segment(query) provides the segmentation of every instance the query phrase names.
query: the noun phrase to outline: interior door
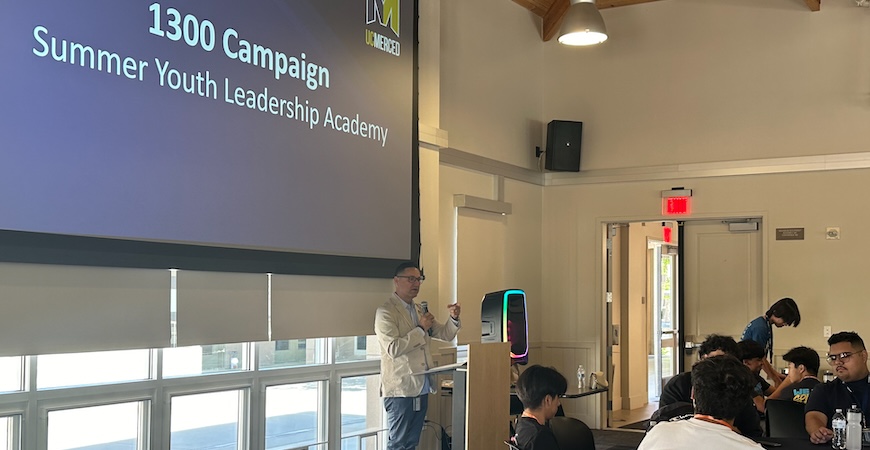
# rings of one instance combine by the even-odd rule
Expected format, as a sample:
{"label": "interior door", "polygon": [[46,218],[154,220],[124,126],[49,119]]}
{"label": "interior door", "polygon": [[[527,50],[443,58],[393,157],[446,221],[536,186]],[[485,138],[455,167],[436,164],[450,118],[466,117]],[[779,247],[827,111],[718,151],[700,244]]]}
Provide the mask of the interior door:
{"label": "interior door", "polygon": [[[685,314],[684,321],[687,348],[691,344],[696,347],[708,334],[715,333],[733,336],[737,340],[748,322],[757,316],[762,304],[762,247],[760,225],[758,231],[729,231],[728,222],[721,220],[705,221],[685,221],[683,242],[685,291],[683,300]],[[697,358],[696,351],[686,355],[683,370],[689,370]]]}
{"label": "interior door", "polygon": [[650,366],[648,384],[650,401],[659,401],[664,380],[678,373],[677,356],[679,337],[677,263],[678,265],[677,247],[660,241],[648,240],[648,292],[650,309],[649,313],[650,323]]}

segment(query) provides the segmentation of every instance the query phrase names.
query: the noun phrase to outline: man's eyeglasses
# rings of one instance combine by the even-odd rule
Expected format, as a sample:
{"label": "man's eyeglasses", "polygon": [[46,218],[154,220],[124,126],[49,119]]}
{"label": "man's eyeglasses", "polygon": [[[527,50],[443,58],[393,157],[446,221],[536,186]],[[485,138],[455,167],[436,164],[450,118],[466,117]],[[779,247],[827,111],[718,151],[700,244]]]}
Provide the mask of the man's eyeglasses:
{"label": "man's eyeglasses", "polygon": [[425,276],[416,277],[414,276],[401,276],[397,275],[396,278],[403,278],[407,279],[410,283],[420,282],[421,283],[425,280]]}
{"label": "man's eyeglasses", "polygon": [[828,355],[826,358],[829,363],[833,364],[837,362],[837,361],[841,361],[845,363],[855,352],[843,352],[841,353]]}

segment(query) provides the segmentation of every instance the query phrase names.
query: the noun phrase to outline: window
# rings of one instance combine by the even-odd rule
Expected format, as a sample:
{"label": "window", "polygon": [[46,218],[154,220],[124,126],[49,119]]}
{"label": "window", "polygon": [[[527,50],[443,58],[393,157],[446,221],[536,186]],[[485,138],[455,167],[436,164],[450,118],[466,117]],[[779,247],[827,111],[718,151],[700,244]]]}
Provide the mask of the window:
{"label": "window", "polygon": [[264,369],[290,367],[318,364],[322,364],[326,362],[325,339],[298,339],[294,340],[276,341],[273,346],[271,342],[262,342],[257,345],[259,367]]}
{"label": "window", "polygon": [[382,402],[379,397],[379,374],[344,378],[341,381],[341,449],[346,450],[379,450],[385,441],[384,424],[384,411]]}
{"label": "window", "polygon": [[188,376],[248,370],[249,366],[248,359],[248,344],[241,343],[235,344],[206,345],[163,349],[164,365],[163,376],[169,378],[173,377]]}
{"label": "window", "polygon": [[38,370],[37,375],[37,389],[46,389],[64,387],[103,384],[151,379],[151,350],[144,350],[134,350],[79,353],[52,355],[42,355],[37,357]]}
{"label": "window", "polygon": [[326,443],[326,429],[322,426],[324,422],[321,407],[324,403],[326,384],[322,381],[314,382],[289,384],[270,386],[266,390],[266,419],[265,446],[266,450],[273,450],[293,448],[303,448]]}
{"label": "window", "polygon": [[142,432],[146,429],[149,402],[144,401],[48,411],[48,450],[62,450],[86,447],[90,450],[146,450],[149,443],[141,441],[148,435]]}
{"label": "window", "polygon": [[20,429],[21,421],[21,415],[14,415],[12,416],[0,417],[0,450],[17,450],[21,448],[20,437],[21,433]]}
{"label": "window", "polygon": [[[24,358],[19,356],[17,357],[0,357],[0,392],[14,392],[24,390]],[[0,445],[0,449],[4,448]]]}
{"label": "window", "polygon": [[335,351],[335,362],[341,362],[359,361],[370,360],[380,360],[380,354],[376,336],[370,336],[337,337],[333,339]]}
{"label": "window", "polygon": [[178,395],[171,397],[170,438],[170,449],[241,449],[246,448],[243,442],[246,435],[242,427],[247,422],[243,406],[247,403],[245,399],[247,389],[198,394]]}

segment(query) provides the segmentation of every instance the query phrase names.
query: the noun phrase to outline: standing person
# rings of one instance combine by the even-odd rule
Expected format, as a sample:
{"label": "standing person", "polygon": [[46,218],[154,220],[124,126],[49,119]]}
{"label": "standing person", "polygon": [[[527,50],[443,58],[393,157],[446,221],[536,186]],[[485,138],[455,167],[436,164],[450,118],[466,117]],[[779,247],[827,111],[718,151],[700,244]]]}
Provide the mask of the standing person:
{"label": "standing person", "polygon": [[691,419],[659,423],[649,431],[640,444],[638,450],[666,449],[671,450],[693,450],[701,448],[710,448],[720,450],[764,449],[761,445],[742,435],[734,428],[734,419],[745,407],[749,401],[755,380],[739,360],[729,354],[705,358],[694,365],[691,374],[695,415]]}
{"label": "standing person", "polygon": [[[671,413],[669,410],[674,404],[678,412],[682,413],[683,407],[691,406],[692,401],[692,372],[684,372],[672,377],[664,387],[660,397],[659,410],[653,414],[655,421],[666,420]],[[698,349],[701,361],[714,356],[729,355],[736,359],[738,354],[738,345],[732,337],[715,334],[707,336]],[[752,401],[748,395],[744,407],[734,418],[734,425],[743,435],[751,437],[762,437],[760,418]]]}
{"label": "standing person", "polygon": [[762,345],[767,356],[762,363],[762,367],[769,379],[774,380],[776,385],[786,377],[776,371],[771,364],[773,357],[773,327],[793,326],[797,327],[802,319],[796,302],[791,298],[782,298],[773,304],[764,315],[752,320],[743,331],[741,340],[753,340]]}
{"label": "standing person", "polygon": [[856,332],[839,332],[827,339],[830,347],[827,359],[834,368],[836,377],[833,381],[817,385],[810,394],[805,410],[805,426],[811,442],[817,444],[829,442],[833,435],[831,420],[836,408],[846,411],[855,403],[863,412],[870,411],[870,373],[867,366],[868,354],[862,338]]}
{"label": "standing person", "polygon": [[433,385],[434,379],[429,375],[412,375],[434,367],[429,345],[432,337],[447,341],[454,340],[460,327],[460,305],[456,303],[448,306],[450,317],[444,324],[437,322],[434,316],[414,301],[425,278],[416,263],[408,261],[401,264],[396,268],[393,280],[396,292],[376,312],[374,327],[381,351],[381,380],[380,393],[384,400],[389,430],[386,450],[413,450],[419,443],[428,405],[428,394],[434,392]]}
{"label": "standing person", "polygon": [[524,407],[523,415],[517,420],[515,441],[520,450],[560,450],[554,435],[546,423],[556,415],[561,403],[560,398],[567,390],[567,379],[553,368],[534,365],[524,370],[517,380],[516,387],[517,394]]}
{"label": "standing person", "polygon": [[810,393],[816,385],[820,384],[818,377],[818,373],[820,365],[820,359],[818,353],[813,349],[803,346],[791,348],[782,358],[788,362],[788,374],[786,378],[770,397],[776,399],[789,400],[801,403],[807,403]]}

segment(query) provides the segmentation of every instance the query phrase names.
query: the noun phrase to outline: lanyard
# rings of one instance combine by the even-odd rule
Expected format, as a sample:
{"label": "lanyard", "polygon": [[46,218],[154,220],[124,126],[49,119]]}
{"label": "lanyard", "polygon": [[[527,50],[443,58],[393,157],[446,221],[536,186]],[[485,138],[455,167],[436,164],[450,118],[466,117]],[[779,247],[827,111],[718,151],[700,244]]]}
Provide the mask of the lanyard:
{"label": "lanyard", "polygon": [[844,382],[841,381],[842,385],[845,387],[853,401],[857,404],[861,406],[862,410],[862,429],[865,425],[865,413],[867,410],[867,402],[868,394],[870,394],[870,377],[869,375],[867,381],[867,385],[863,393],[863,397],[862,402],[858,400],[850,386]]}

